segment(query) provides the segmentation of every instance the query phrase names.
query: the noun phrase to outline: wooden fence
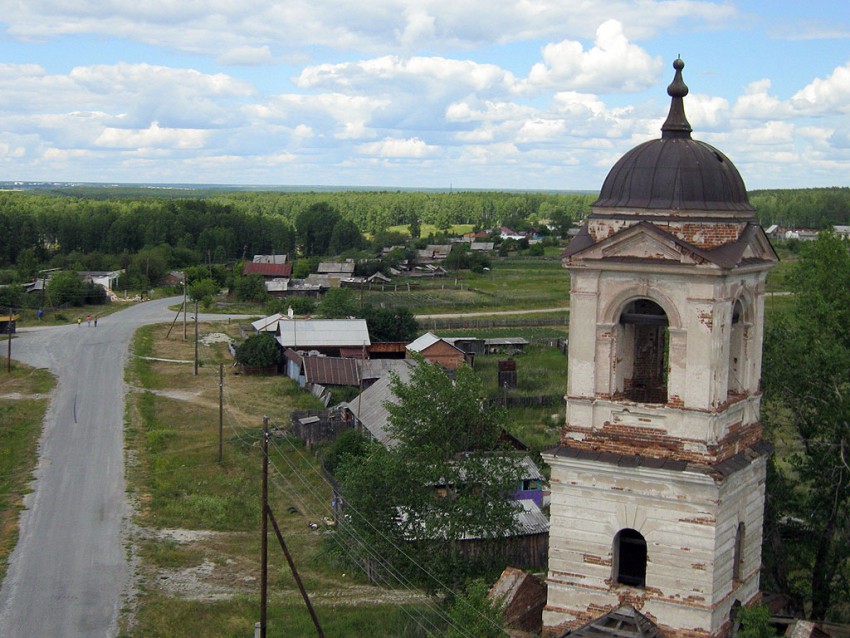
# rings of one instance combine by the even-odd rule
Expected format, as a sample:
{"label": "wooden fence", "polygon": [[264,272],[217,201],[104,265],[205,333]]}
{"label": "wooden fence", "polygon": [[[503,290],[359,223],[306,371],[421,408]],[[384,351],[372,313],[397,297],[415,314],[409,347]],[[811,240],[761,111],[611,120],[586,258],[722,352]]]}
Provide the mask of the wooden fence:
{"label": "wooden fence", "polygon": [[437,330],[456,329],[482,329],[504,327],[566,326],[568,326],[570,318],[565,314],[554,314],[550,316],[528,318],[512,316],[485,318],[454,317],[421,319],[417,320],[421,329]]}
{"label": "wooden fence", "polygon": [[563,404],[564,399],[564,395],[558,394],[553,395],[491,397],[487,399],[488,404],[492,406],[500,406],[508,408],[515,408],[538,407]]}

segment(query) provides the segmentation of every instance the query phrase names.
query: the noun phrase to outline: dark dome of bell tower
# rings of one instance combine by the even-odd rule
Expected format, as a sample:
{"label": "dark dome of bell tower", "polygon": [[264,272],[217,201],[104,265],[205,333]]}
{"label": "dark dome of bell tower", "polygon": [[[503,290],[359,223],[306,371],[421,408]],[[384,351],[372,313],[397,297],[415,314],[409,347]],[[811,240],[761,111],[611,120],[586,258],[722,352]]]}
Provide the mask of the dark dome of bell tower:
{"label": "dark dome of bell tower", "polygon": [[598,200],[593,204],[593,208],[642,209],[681,211],[753,211],[742,178],[733,163],[721,152],[707,143],[692,139],[690,125],[685,115],[683,98],[689,93],[681,74],[684,63],[680,58],[674,61],[675,76],[667,91],[671,98],[671,104],[667,119],[662,127],[662,138],[643,143],[629,151],[615,164],[604,181]]}

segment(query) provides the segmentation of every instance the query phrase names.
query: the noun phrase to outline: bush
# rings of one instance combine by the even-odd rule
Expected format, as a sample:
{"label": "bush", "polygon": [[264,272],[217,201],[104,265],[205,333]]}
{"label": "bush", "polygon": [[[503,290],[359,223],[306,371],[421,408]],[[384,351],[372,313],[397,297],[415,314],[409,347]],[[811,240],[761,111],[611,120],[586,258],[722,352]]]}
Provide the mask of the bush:
{"label": "bush", "polygon": [[280,365],[281,359],[281,353],[275,338],[271,334],[265,333],[260,333],[249,337],[235,349],[235,357],[237,362],[243,365],[258,367],[267,367]]}
{"label": "bush", "polygon": [[290,296],[282,299],[277,299],[269,303],[269,310],[275,313],[287,314],[290,307],[295,315],[306,315],[311,314],[315,311],[316,305],[316,299],[306,296]]}

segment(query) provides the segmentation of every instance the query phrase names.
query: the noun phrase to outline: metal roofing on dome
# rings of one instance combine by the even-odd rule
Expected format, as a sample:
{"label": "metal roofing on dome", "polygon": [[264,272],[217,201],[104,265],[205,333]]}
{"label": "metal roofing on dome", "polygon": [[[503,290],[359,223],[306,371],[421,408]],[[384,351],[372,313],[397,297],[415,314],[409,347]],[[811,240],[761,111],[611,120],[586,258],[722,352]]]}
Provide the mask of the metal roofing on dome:
{"label": "metal roofing on dome", "polygon": [[680,75],[684,64],[680,58],[674,62],[675,78],[668,88],[668,94],[672,97],[669,114],[663,126],[661,139],[648,141],[627,152],[613,167],[606,178],[594,207],[689,210],[752,211],[743,180],[733,163],[720,151],[708,144],[691,138],[691,127],[685,116],[683,98],[689,92]]}

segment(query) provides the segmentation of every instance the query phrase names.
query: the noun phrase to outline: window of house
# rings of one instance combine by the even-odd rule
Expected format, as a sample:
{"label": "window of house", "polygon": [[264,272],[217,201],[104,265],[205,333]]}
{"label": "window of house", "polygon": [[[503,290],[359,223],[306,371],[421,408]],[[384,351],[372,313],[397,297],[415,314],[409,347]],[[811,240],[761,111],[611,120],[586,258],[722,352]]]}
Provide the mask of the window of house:
{"label": "window of house", "polygon": [[619,531],[615,537],[614,544],[614,556],[615,582],[622,584],[641,587],[645,586],[646,578],[647,554],[647,545],[643,536],[635,530],[627,528]]}
{"label": "window of house", "polygon": [[638,299],[629,303],[620,316],[623,361],[625,365],[623,372],[623,393],[626,398],[635,401],[647,403],[667,403],[667,376],[669,353],[668,317],[660,305],[648,299]]}

